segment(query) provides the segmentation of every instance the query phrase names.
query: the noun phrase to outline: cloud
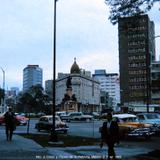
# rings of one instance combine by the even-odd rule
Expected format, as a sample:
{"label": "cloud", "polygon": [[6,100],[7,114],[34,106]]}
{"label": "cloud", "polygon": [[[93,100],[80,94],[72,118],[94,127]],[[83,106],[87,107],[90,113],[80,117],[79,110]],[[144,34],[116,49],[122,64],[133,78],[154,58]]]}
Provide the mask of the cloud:
{"label": "cloud", "polygon": [[116,72],[117,74],[118,68],[118,56],[113,56],[113,54],[109,52],[105,51],[107,52],[98,52],[96,53],[92,52],[85,55],[85,57],[81,58],[79,62],[79,65],[83,68],[87,70],[91,70],[93,74],[93,72],[94,70],[99,69],[106,69],[106,71],[110,73],[112,72]]}
{"label": "cloud", "polygon": [[[69,72],[70,68],[74,61],[74,57],[77,57],[77,62],[81,68],[91,71],[93,73],[95,69],[106,69],[107,72],[119,72],[118,53],[118,34],[117,25],[113,26],[108,19],[109,13],[109,9],[104,2],[104,0],[59,0],[57,3],[57,23],[56,68],[57,72]],[[23,69],[29,64],[38,64],[43,70],[44,76],[44,80],[48,79],[52,79],[53,71],[53,0],[6,0],[1,2],[0,9],[0,54],[0,64],[6,71],[6,82],[8,86],[19,85],[22,89],[22,75]],[[159,12],[155,7],[150,14],[151,20],[155,21],[156,34],[160,34],[160,25]],[[159,43],[160,38],[156,38],[157,46],[160,46]],[[160,48],[158,52],[160,54]]]}

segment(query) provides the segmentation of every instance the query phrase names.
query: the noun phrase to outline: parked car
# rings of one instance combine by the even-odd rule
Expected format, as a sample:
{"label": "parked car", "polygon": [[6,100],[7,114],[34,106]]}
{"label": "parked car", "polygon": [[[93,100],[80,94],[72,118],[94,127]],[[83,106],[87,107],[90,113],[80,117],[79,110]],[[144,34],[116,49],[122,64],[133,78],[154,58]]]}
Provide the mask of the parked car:
{"label": "parked car", "polygon": [[62,115],[61,118],[63,120],[68,121],[66,122],[75,121],[87,121],[87,122],[92,120],[93,118],[94,117],[90,115],[86,115],[81,112],[71,112],[66,115]]}
{"label": "parked car", "polygon": [[96,112],[92,112],[91,114],[94,118],[95,119],[99,119],[100,118],[100,114]]}
{"label": "parked car", "polygon": [[0,125],[4,124],[4,114],[0,114]]}
{"label": "parked car", "polygon": [[[38,123],[35,124],[35,128],[39,131],[43,130],[50,131],[51,131],[51,130],[53,126],[53,116],[51,115],[48,115],[40,117]],[[60,131],[66,133],[67,133],[68,129],[69,129],[68,125],[64,122],[62,122],[59,116],[55,116],[55,129],[56,131]]]}
{"label": "parked car", "polygon": [[143,123],[140,123],[137,118],[136,115],[130,114],[115,114],[114,116],[113,114],[113,119],[117,121],[118,123],[120,135],[121,138],[130,137],[142,137],[146,138],[146,139],[151,137],[153,134],[153,133],[150,129],[151,126],[152,128],[152,125]]}
{"label": "parked car", "polygon": [[22,115],[17,115],[16,117],[17,121],[17,125],[27,125],[29,118],[26,117]]}
{"label": "parked car", "polygon": [[40,112],[36,114],[36,118],[37,116],[38,118],[42,116],[45,116],[46,114],[42,112]]}
{"label": "parked car", "polygon": [[146,123],[160,125],[160,115],[157,113],[140,113],[138,114],[137,115],[137,116],[139,120],[140,121]]}
{"label": "parked car", "polygon": [[67,112],[65,111],[57,111],[55,114],[61,118],[61,116],[63,116],[67,115]]}
{"label": "parked car", "polygon": [[[27,125],[28,119],[27,117],[20,115],[18,113],[14,114],[16,115],[16,124],[19,125]],[[4,115],[5,114],[1,114],[0,117],[0,125],[5,124]]]}
{"label": "parked car", "polygon": [[138,115],[137,113],[138,120],[143,123],[153,124],[151,125],[153,125],[152,130],[154,130],[154,133],[155,131],[157,135],[160,135],[160,114],[158,113],[139,113]]}

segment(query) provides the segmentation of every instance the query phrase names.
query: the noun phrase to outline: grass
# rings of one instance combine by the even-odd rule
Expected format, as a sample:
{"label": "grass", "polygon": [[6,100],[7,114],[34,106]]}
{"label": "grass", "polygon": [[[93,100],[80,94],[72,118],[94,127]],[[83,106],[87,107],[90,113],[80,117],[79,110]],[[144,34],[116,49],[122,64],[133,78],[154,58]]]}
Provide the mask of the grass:
{"label": "grass", "polygon": [[[64,143],[59,145],[57,143],[56,147],[69,147],[82,146],[99,145],[100,143],[100,139],[92,138],[82,137],[66,135],[67,134],[58,134],[58,141],[62,141]],[[34,134],[21,134],[19,135],[25,137],[23,138],[28,138],[33,140],[40,145],[44,147],[50,147],[52,146],[53,148],[53,145],[48,143],[50,140],[50,135]]]}

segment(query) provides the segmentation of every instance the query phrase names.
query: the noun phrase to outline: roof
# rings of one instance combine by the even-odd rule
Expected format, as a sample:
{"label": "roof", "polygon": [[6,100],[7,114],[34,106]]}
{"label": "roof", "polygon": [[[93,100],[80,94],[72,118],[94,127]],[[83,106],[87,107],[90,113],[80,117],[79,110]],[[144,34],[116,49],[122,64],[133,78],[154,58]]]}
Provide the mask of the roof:
{"label": "roof", "polygon": [[75,74],[80,74],[80,70],[79,67],[76,62],[76,59],[74,59],[74,62],[72,66],[71,65],[70,73],[72,74],[77,73]]}
{"label": "roof", "polygon": [[122,118],[137,117],[135,116],[137,115],[129,114],[117,114],[113,115],[113,117]]}

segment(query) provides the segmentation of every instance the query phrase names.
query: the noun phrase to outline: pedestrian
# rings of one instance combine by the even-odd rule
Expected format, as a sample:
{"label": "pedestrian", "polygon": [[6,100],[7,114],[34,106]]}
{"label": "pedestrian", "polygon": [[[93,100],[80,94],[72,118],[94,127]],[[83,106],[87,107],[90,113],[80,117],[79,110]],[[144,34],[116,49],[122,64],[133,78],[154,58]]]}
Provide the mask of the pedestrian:
{"label": "pedestrian", "polygon": [[16,116],[14,112],[13,113],[11,106],[6,113],[4,115],[5,121],[6,135],[7,141],[11,141],[12,139],[13,131],[15,130],[16,124]]}
{"label": "pedestrian", "polygon": [[118,143],[119,145],[119,129],[118,124],[116,120],[112,119],[112,114],[110,113],[107,114],[107,119],[103,124],[101,130],[101,142],[100,146],[101,148],[103,147],[103,143],[106,143],[108,147],[108,160],[110,160],[112,158],[114,160],[116,159],[115,150],[114,152],[114,147],[115,143]]}

